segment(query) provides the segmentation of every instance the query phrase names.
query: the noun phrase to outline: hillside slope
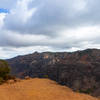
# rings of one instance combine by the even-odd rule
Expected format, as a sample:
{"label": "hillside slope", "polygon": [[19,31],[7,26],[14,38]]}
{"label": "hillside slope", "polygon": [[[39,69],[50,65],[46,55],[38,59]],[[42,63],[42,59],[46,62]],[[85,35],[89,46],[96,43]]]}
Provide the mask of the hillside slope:
{"label": "hillside slope", "polygon": [[77,91],[77,90],[81,92],[88,93],[94,96],[100,96],[100,50],[98,49],[86,49],[88,50],[74,52],[70,53],[66,52],[59,53],[59,52],[54,53],[50,52],[46,52],[42,53],[35,52],[35,53],[23,56],[20,56],[7,60],[11,66],[12,72],[12,74],[18,76],[16,77],[24,78],[25,76],[36,77],[43,77],[41,78],[47,77],[58,82],[59,83],[67,86]]}
{"label": "hillside slope", "polygon": [[0,100],[97,100],[97,99],[87,95],[83,94],[75,93],[70,89],[64,86],[61,86],[56,83],[56,82],[46,79],[42,79],[34,78],[36,79],[24,80],[23,81],[12,84],[5,84],[0,86]]}

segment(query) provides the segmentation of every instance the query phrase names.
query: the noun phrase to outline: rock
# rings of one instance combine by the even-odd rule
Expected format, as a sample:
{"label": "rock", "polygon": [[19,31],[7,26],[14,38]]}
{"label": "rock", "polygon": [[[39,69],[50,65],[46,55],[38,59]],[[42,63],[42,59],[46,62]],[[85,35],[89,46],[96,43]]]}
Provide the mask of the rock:
{"label": "rock", "polygon": [[29,80],[30,78],[31,77],[27,76],[26,75],[25,80]]}
{"label": "rock", "polygon": [[21,82],[21,79],[17,78],[15,78],[14,81],[17,82]]}
{"label": "rock", "polygon": [[[82,90],[86,91],[88,90],[92,90],[91,92],[92,96],[94,93],[93,91],[97,89],[98,89],[98,85],[100,88],[100,50],[98,49],[88,49],[86,50],[74,52],[69,52],[71,53],[65,52],[55,52],[57,53],[47,52],[41,53],[35,52],[35,53],[23,56],[20,56],[7,60],[10,65],[12,70],[11,74],[21,78],[30,79],[30,78],[29,77],[36,77],[44,78],[44,75],[47,75],[50,79],[54,80],[63,85],[65,85],[77,91],[78,90]],[[25,76],[30,76],[28,77],[27,77]]]}
{"label": "rock", "polygon": [[16,82],[13,80],[8,80],[7,83],[10,84],[14,84]]}

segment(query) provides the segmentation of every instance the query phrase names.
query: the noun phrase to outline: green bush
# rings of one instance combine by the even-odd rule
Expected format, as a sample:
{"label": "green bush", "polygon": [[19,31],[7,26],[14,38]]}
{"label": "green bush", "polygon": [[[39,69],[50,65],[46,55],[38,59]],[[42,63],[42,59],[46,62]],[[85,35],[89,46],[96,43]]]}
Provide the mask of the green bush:
{"label": "green bush", "polygon": [[10,72],[10,68],[6,66],[4,67],[0,67],[0,78],[1,76],[4,80],[6,77]]}
{"label": "green bush", "polygon": [[0,79],[0,86],[4,81],[2,77],[1,76]]}
{"label": "green bush", "polygon": [[9,79],[10,75],[9,77],[10,70],[9,66],[6,61],[2,60],[0,60],[0,84],[1,84]]}
{"label": "green bush", "polygon": [[89,88],[86,90],[81,90],[80,88],[79,92],[82,93],[90,94],[92,91],[92,90],[93,89]]}
{"label": "green bush", "polygon": [[44,75],[43,78],[49,78],[49,76],[48,75]]}

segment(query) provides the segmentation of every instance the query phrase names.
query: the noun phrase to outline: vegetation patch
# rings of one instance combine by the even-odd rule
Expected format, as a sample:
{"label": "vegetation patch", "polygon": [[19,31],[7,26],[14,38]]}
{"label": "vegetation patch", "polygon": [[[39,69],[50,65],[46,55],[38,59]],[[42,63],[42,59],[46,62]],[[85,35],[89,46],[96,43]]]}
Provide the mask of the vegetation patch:
{"label": "vegetation patch", "polygon": [[10,79],[14,79],[14,77],[10,75],[10,68],[7,62],[3,60],[0,60],[0,84],[1,84],[5,82]]}

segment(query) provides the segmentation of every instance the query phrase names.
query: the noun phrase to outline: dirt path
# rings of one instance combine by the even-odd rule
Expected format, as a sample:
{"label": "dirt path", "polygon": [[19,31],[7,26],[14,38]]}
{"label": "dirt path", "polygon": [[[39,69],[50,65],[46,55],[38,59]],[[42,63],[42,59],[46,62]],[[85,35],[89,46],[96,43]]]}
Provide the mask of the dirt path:
{"label": "dirt path", "polygon": [[50,80],[46,79],[39,79],[35,78],[37,79],[23,80],[23,81],[12,84],[8,84],[2,85],[0,87],[0,100],[97,100],[97,99],[87,95],[75,93],[73,91],[66,87],[62,86],[61,86]]}

